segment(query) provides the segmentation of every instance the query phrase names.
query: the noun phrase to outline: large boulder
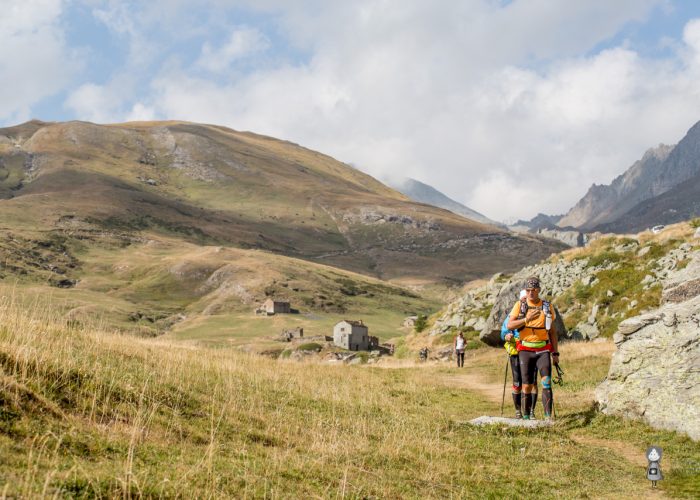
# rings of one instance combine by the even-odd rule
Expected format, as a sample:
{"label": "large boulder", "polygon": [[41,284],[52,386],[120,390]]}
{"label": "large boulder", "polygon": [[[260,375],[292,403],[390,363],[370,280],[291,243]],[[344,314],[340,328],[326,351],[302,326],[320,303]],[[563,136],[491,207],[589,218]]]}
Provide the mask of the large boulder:
{"label": "large boulder", "polygon": [[694,440],[700,439],[700,385],[697,380],[700,369],[700,289],[695,285],[700,278],[700,250],[690,254],[692,259],[685,269],[671,272],[664,282],[663,296],[665,303],[654,311],[623,321],[614,336],[617,350],[613,356],[607,379],[596,389],[595,397],[601,411],[607,414],[642,420],[654,427],[673,430],[686,433]]}

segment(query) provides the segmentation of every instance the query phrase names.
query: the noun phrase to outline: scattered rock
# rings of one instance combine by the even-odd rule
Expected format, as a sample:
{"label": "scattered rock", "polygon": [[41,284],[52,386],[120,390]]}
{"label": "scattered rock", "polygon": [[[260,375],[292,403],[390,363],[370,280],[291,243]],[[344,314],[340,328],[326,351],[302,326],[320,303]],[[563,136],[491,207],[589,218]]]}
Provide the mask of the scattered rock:
{"label": "scattered rock", "polygon": [[146,165],[155,166],[157,163],[157,157],[156,155],[153,151],[149,150],[144,152],[138,160],[139,163]]}
{"label": "scattered rock", "polygon": [[586,286],[590,286],[594,284],[597,280],[595,276],[591,275],[587,276],[586,276],[581,280],[583,285]]}
{"label": "scattered rock", "polygon": [[599,306],[598,304],[595,304],[592,309],[590,314],[587,319],[588,324],[591,325],[595,324],[597,315],[598,314]]}
{"label": "scattered rock", "polygon": [[572,340],[586,341],[595,339],[600,335],[600,331],[595,323],[591,324],[587,323],[580,323],[571,330],[571,334],[570,336]]}
{"label": "scattered rock", "polygon": [[679,303],[700,295],[700,278],[679,285],[663,292],[663,302],[668,302]]}
{"label": "scattered rock", "polygon": [[404,319],[404,320],[402,324],[404,327],[413,328],[417,319],[417,316],[409,316]]}
{"label": "scattered rock", "polygon": [[473,329],[477,331],[481,331],[486,325],[486,320],[482,317],[478,317],[474,322],[472,326]]}
{"label": "scattered rock", "polygon": [[49,281],[51,285],[60,288],[70,288],[75,287],[77,283],[77,279],[67,279],[53,280],[53,279]]}
{"label": "scattered rock", "polygon": [[648,325],[655,323],[661,320],[661,315],[657,313],[648,313],[645,314],[626,319],[619,324],[618,331],[623,335],[629,335]]}
{"label": "scattered rock", "polygon": [[489,425],[504,425],[512,427],[520,427],[533,428],[551,426],[553,422],[544,420],[528,420],[511,418],[486,416],[481,416],[469,421],[470,424],[478,426]]}

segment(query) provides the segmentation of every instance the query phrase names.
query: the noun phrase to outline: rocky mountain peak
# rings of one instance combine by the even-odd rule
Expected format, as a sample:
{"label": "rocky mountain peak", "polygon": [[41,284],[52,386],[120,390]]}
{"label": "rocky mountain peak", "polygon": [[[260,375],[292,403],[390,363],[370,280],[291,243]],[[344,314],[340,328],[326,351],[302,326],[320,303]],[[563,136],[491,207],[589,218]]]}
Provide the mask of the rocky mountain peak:
{"label": "rocky mountain peak", "polygon": [[[622,174],[614,179],[610,185],[601,185],[593,184],[583,198],[559,221],[559,225],[571,226],[587,231],[608,230],[612,227],[624,228],[624,224],[614,224],[620,220],[624,220],[626,214],[636,209],[640,204],[674,189],[700,173],[700,121],[693,126],[676,146],[661,144],[646,151],[641,159],[637,161]],[[650,219],[646,225],[651,226],[660,222]],[[638,229],[641,221],[636,220],[634,229]],[[652,216],[654,210],[645,209]],[[683,220],[683,216],[674,221]],[[633,230],[631,226],[626,230]]]}

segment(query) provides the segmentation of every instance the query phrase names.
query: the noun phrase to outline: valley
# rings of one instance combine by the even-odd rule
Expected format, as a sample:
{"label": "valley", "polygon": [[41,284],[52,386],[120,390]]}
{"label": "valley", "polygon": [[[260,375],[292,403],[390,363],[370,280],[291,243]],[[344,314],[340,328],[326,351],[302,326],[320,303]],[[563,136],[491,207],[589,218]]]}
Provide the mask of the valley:
{"label": "valley", "polygon": [[[640,497],[648,493],[637,458],[652,441],[666,450],[665,479],[656,497],[693,497],[700,488],[693,466],[700,453],[692,425],[650,410],[647,401],[619,405],[600,389],[627,349],[637,349],[647,327],[674,340],[667,328],[675,328],[693,342],[694,279],[700,268],[697,219],[672,225],[655,234],[592,235],[586,247],[574,248],[534,234],[517,234],[409,199],[350,166],[291,143],[220,127],[179,122],[137,123],[104,126],[75,122],[53,124],[36,121],[0,130],[0,454],[0,489],[9,497],[271,497],[280,496],[419,497],[550,496],[554,489],[565,497],[615,497],[621,490]],[[561,314],[562,358],[567,383],[556,388],[555,425],[535,430],[470,425],[471,418],[500,413],[504,355],[498,337],[501,320],[527,275],[538,274]],[[339,320],[362,320],[380,344],[391,344],[391,351],[350,353],[326,340]],[[642,385],[657,376],[682,390],[690,361],[664,375],[645,375]],[[452,342],[458,331],[466,336],[466,368],[454,368]],[[292,313],[255,313],[266,300],[289,302]],[[285,343],[283,331],[303,329],[304,338]],[[697,411],[690,392],[681,411]],[[526,470],[512,467],[513,456],[530,464]],[[422,328],[404,322],[407,316],[421,317]],[[428,361],[419,362],[418,351],[428,347]]]}

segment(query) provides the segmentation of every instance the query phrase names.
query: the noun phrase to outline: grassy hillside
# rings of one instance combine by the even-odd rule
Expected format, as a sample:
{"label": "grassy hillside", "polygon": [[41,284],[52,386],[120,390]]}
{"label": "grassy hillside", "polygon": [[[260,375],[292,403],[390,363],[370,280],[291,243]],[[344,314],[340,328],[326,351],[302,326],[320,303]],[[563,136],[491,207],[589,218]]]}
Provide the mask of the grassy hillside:
{"label": "grassy hillside", "polygon": [[[419,292],[348,271],[257,250],[245,250],[227,247],[199,245],[151,233],[143,233],[141,239],[98,238],[77,241],[57,234],[26,233],[22,239],[8,233],[0,242],[0,255],[4,263],[5,280],[0,283],[0,293],[13,294],[19,298],[39,293],[53,296],[55,310],[77,325],[99,320],[105,329],[133,333],[143,336],[157,336],[168,332],[168,338],[230,345],[255,344],[255,349],[275,344],[271,339],[286,328],[303,327],[307,335],[329,335],[334,324],[341,319],[362,319],[370,326],[370,333],[384,340],[404,334],[400,327],[404,317],[412,314],[427,313],[439,307],[438,296],[427,288]],[[254,309],[269,297],[289,301],[298,314],[263,317],[254,315]],[[70,282],[67,288],[52,287],[65,281]]]}
{"label": "grassy hillside", "polygon": [[514,298],[528,276],[537,275],[542,279],[544,291],[560,312],[569,333],[594,324],[598,337],[611,338],[620,323],[626,319],[658,307],[661,301],[662,281],[671,271],[684,268],[688,264],[690,253],[700,248],[700,241],[695,235],[700,218],[667,227],[657,234],[647,231],[638,234],[622,235],[606,235],[596,234],[587,246],[569,249],[553,255],[537,264],[523,269],[512,275],[507,273],[494,275],[489,281],[472,282],[466,285],[459,294],[439,311],[429,318],[427,332],[438,336],[444,334],[451,338],[460,330],[470,338],[480,334],[486,324],[474,327],[476,320],[497,318],[501,313],[500,320],[488,327],[498,327],[508,311],[499,306],[493,311],[494,304],[510,304],[511,297],[504,303],[501,298],[511,293]]}
{"label": "grassy hillside", "polygon": [[143,497],[369,497],[603,497],[625,495],[643,496],[650,493],[641,462],[648,443],[663,446],[665,478],[660,491],[670,496],[690,496],[700,488],[696,469],[700,446],[678,435],[595,415],[590,411],[591,391],[605,373],[611,346],[601,345],[590,351],[572,347],[563,348],[569,383],[557,394],[558,425],[538,431],[473,428],[465,422],[478,415],[499,413],[501,354],[489,349],[468,360],[469,371],[435,365],[387,365],[382,368],[340,367],[273,361],[228,350],[185,347],[160,341],[111,335],[88,327],[77,328],[56,317],[50,304],[39,298],[29,311],[5,295],[0,308],[0,363],[3,372],[0,396],[0,488],[8,496]]}
{"label": "grassy hillside", "polygon": [[597,320],[602,337],[611,337],[621,321],[660,306],[662,285],[657,281],[644,281],[652,277],[662,277],[667,270],[684,268],[688,261],[675,254],[682,245],[690,245],[690,250],[700,248],[700,244],[694,236],[694,232],[700,224],[700,220],[674,224],[658,234],[645,231],[636,235],[613,236],[607,235],[594,240],[588,247],[563,252],[551,258],[551,262],[558,260],[583,260],[587,268],[603,268],[594,274],[594,280],[590,283],[577,282],[556,300],[557,305],[562,313],[566,324],[570,328],[587,319],[596,304],[599,309]]}
{"label": "grassy hillside", "polygon": [[367,175],[329,157],[288,142],[214,126],[179,122],[133,123],[103,126],[80,122],[56,123],[32,122],[0,131],[0,226],[17,231],[63,231],[77,237],[122,233],[134,236],[146,230],[200,244],[252,248],[323,263],[385,279],[459,283],[502,268],[516,269],[564,247],[555,243],[529,236],[516,236],[436,208],[411,201]]}

